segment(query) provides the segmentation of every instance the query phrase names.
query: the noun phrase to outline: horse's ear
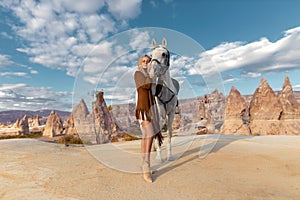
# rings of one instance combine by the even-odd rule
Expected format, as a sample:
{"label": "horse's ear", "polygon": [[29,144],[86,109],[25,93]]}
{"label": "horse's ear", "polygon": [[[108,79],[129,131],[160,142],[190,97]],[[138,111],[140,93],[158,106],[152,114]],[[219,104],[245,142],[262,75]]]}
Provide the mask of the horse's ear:
{"label": "horse's ear", "polygon": [[162,42],[162,46],[166,48],[167,44],[167,42],[165,38],[163,38]]}
{"label": "horse's ear", "polygon": [[156,43],[155,39],[152,39],[152,45],[154,49],[156,47]]}

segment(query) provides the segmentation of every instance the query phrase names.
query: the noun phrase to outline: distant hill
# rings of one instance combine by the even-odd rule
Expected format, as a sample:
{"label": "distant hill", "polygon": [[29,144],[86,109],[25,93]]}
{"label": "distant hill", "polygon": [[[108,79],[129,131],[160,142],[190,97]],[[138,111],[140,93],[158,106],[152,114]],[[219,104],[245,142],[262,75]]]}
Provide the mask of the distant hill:
{"label": "distant hill", "polygon": [[[12,123],[16,121],[17,119],[21,119],[25,114],[29,117],[33,116],[37,116],[37,115],[45,119],[48,117],[52,110],[40,110],[36,111],[18,110],[10,110],[6,111],[0,111],[0,123]],[[69,117],[70,113],[71,112],[55,110],[56,113],[60,116],[63,121]]]}

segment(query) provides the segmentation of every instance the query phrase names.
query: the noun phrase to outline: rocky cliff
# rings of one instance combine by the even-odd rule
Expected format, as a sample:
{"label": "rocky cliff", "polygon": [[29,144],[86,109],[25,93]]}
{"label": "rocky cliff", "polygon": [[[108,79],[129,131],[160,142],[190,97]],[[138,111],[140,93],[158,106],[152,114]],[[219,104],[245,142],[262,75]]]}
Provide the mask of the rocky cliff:
{"label": "rocky cliff", "polygon": [[43,136],[53,137],[58,135],[62,134],[63,130],[63,124],[61,119],[58,114],[54,111],[52,111],[48,117],[46,123],[45,128],[43,134]]}
{"label": "rocky cliff", "polygon": [[293,91],[292,86],[288,77],[286,77],[281,91],[278,95],[279,100],[282,106],[283,111],[280,118],[281,120],[296,119],[296,118],[298,119],[300,115],[300,105],[297,101]]}
{"label": "rocky cliff", "polygon": [[[227,99],[224,124],[221,129],[221,132],[226,134],[271,135],[287,134],[291,135],[300,134],[300,119],[299,104],[294,96],[291,84],[288,77],[286,76],[282,89],[277,95],[272,89],[265,78],[262,79],[251,100],[248,107],[246,102],[234,87]],[[238,129],[235,127],[241,127]]]}
{"label": "rocky cliff", "polygon": [[116,123],[109,111],[107,107],[106,103],[104,99],[104,92],[100,91],[96,96],[96,100],[94,105],[93,107],[93,111],[95,118],[96,129],[100,134],[101,132],[100,143],[103,143],[111,141],[113,137],[117,134],[117,130],[119,130],[119,128]]}
{"label": "rocky cliff", "polygon": [[13,126],[13,128],[19,129],[18,130],[18,135],[22,135],[31,133],[29,132],[29,128],[28,119],[27,115],[25,115],[19,120],[18,118],[17,120]]}
{"label": "rocky cliff", "polygon": [[[103,92],[97,93],[95,102],[93,104],[93,112],[89,113],[88,109],[84,101],[85,100],[81,100],[79,104],[75,106],[71,114],[70,118],[73,118],[74,124],[70,126],[73,126],[77,131],[83,141],[83,142],[94,143],[102,144],[103,143],[111,142],[116,135],[118,135],[118,131],[120,130],[111,114],[108,109],[105,101]],[[69,119],[70,123],[73,119]]]}
{"label": "rocky cliff", "polygon": [[221,133],[225,133],[242,135],[246,135],[250,134],[250,131],[248,127],[248,120],[249,115],[247,111],[249,106],[246,101],[245,99],[235,87],[232,87],[230,92],[227,98],[227,104],[225,110],[225,119],[220,131]]}

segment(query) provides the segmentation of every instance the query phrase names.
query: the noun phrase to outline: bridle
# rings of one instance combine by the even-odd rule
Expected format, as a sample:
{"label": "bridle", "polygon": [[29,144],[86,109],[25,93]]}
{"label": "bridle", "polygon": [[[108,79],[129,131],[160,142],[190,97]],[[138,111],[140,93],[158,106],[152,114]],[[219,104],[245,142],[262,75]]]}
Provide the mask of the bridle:
{"label": "bridle", "polygon": [[[159,67],[160,68],[155,67],[154,69],[154,73],[157,77],[157,82],[158,84],[156,90],[161,86],[159,93],[157,90],[155,95],[160,102],[164,105],[165,111],[166,109],[166,105],[170,102],[172,101],[176,94],[171,90],[168,88],[164,81],[162,81],[161,76],[165,74],[169,68],[170,64],[170,55],[169,51],[165,47],[159,46],[159,47],[164,49],[167,50],[160,55],[165,59],[164,62],[159,61],[157,58],[152,58],[150,62],[150,63],[152,66],[155,62]],[[164,88],[171,94],[169,98],[168,96],[168,99],[164,99],[163,96],[163,92]],[[157,48],[156,46],[153,51]],[[152,67],[154,67],[153,65]]]}
{"label": "bridle", "polygon": [[[152,58],[150,62],[152,62],[149,64],[153,64],[151,63],[156,62],[157,64],[157,66],[158,64],[160,68],[160,72],[159,75],[156,74],[158,77],[165,74],[166,72],[169,68],[170,64],[169,65],[170,56],[169,52],[165,47],[161,47],[163,48],[168,52],[165,55],[165,56],[167,60],[165,63],[161,63],[158,59],[154,58]],[[157,70],[157,68],[155,68],[155,73]]]}

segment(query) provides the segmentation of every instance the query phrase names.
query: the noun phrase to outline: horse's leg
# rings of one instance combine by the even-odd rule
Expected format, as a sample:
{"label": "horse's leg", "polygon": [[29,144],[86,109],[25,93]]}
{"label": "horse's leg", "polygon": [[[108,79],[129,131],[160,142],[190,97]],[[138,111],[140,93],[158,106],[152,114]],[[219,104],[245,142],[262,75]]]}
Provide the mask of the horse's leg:
{"label": "horse's leg", "polygon": [[[155,143],[156,155],[156,160],[161,163],[163,162],[162,155],[162,150],[157,139],[155,139]],[[164,106],[158,103],[160,102],[156,99],[158,111],[159,113],[159,121],[160,129],[162,132],[162,128],[164,121],[163,117],[162,117],[164,113],[163,114],[164,110],[162,106]]]}
{"label": "horse's leg", "polygon": [[167,160],[169,161],[173,160],[172,149],[171,143],[172,135],[172,125],[174,118],[175,114],[176,113],[172,111],[172,112],[169,113],[167,119],[168,117],[167,123],[168,121],[168,126],[167,135],[168,139],[167,146]]}
{"label": "horse's leg", "polygon": [[156,153],[156,160],[161,163],[163,162],[162,156],[161,151],[162,153],[161,146],[157,143],[159,143],[157,139],[155,139],[155,143]]}

